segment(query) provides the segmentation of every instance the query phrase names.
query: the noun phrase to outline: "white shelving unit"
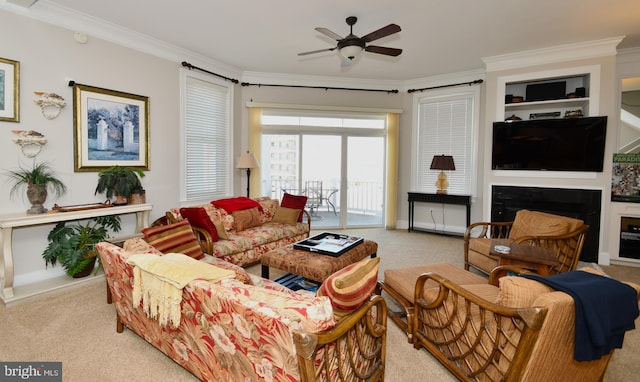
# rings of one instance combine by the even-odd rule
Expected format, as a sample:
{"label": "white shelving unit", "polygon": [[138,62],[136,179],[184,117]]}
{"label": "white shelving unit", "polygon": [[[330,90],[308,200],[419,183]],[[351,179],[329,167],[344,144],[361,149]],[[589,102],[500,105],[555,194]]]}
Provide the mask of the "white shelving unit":
{"label": "white shelving unit", "polygon": [[[581,110],[584,116],[596,116],[599,112],[598,108],[599,102],[600,66],[589,66],[579,67],[499,77],[497,86],[498,96],[496,107],[495,121],[505,120],[513,115],[525,120],[530,119],[530,114],[539,113],[560,112],[559,118],[563,118],[566,111]],[[566,93],[576,93],[576,88],[585,87],[585,97],[567,98],[527,102],[526,98],[523,102],[515,103],[506,103],[505,95],[526,97],[526,86],[560,81],[566,82]]]}
{"label": "white shelving unit", "polygon": [[[12,234],[14,229],[23,229],[44,224],[56,223],[64,221],[82,220],[101,216],[131,214],[136,214],[136,225],[135,232],[139,233],[143,228],[149,226],[149,218],[152,208],[152,204],[134,204],[132,205],[118,206],[67,212],[55,212],[33,215],[23,213],[0,216],[0,278],[2,285],[0,292],[0,298],[6,303],[64,287],[90,281],[103,275],[91,276],[79,279],[74,279],[66,275],[23,286],[14,287],[14,272],[12,242]],[[113,242],[125,239],[124,238],[112,238]]]}

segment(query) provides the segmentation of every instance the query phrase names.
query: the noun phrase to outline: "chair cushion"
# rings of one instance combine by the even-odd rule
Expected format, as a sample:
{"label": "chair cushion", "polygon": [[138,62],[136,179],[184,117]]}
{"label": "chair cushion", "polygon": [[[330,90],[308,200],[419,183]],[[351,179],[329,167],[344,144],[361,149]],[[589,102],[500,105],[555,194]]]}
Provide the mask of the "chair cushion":
{"label": "chair cushion", "polygon": [[555,236],[567,234],[581,227],[585,223],[581,220],[537,211],[519,210],[516,214],[512,227],[509,234],[509,238],[516,239],[525,236]]}
{"label": "chair cushion", "polygon": [[258,208],[252,208],[233,211],[232,215],[234,219],[237,232],[243,231],[249,228],[260,226],[262,222]]}
{"label": "chair cushion", "polygon": [[[395,269],[389,269],[384,271],[384,283],[407,300],[413,302],[414,298],[415,284],[419,276],[424,273],[431,272],[439,275],[459,285],[480,284],[488,284],[487,279],[449,263],[439,263],[420,266]],[[425,285],[425,289],[439,286],[436,282],[429,280]]]}
{"label": "chair cushion", "polygon": [[354,263],[334,273],[327,278],[317,290],[317,296],[327,296],[331,301],[335,316],[344,316],[356,310],[368,300],[374,291],[377,281],[380,258],[375,258]]}
{"label": "chair cushion", "polygon": [[213,241],[218,241],[218,236],[216,228],[207,212],[201,207],[184,207],[180,209],[180,214],[183,218],[188,220],[191,225],[204,229],[210,234]]}
{"label": "chair cushion", "polygon": [[291,225],[297,224],[298,220],[297,220],[300,214],[301,210],[299,209],[295,209],[284,207],[278,207],[271,221],[275,223],[281,223]]}
{"label": "chair cushion", "polygon": [[302,222],[303,217],[303,213],[302,211],[305,207],[307,202],[308,196],[299,196],[285,193],[280,204],[282,208],[283,207],[301,210],[298,216],[297,222]]}
{"label": "chair cushion", "polygon": [[143,234],[146,242],[150,244],[158,250],[164,253],[182,253],[193,258],[198,259],[202,258],[204,255],[190,224],[187,220],[183,220],[176,223],[163,226],[153,227],[148,227],[141,230]]}

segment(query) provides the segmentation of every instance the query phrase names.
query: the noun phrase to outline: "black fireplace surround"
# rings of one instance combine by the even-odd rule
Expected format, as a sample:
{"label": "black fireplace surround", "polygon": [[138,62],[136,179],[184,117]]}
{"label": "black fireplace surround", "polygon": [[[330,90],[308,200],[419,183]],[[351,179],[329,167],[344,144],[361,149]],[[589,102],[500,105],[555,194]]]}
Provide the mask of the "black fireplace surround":
{"label": "black fireplace surround", "polygon": [[505,222],[513,220],[517,211],[523,209],[539,211],[581,219],[589,226],[580,260],[586,262],[598,262],[599,239],[601,208],[601,194],[600,190],[509,186],[492,186],[491,221]]}

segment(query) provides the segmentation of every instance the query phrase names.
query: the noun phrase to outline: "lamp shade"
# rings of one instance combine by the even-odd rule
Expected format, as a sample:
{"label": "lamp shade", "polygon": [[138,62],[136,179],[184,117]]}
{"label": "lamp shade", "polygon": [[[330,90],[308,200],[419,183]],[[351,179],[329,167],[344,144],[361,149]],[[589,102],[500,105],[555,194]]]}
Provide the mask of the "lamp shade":
{"label": "lamp shade", "polygon": [[253,153],[248,152],[243,154],[242,154],[237,164],[236,168],[243,169],[247,169],[258,168],[259,166],[257,159]]}
{"label": "lamp shade", "polygon": [[448,155],[437,155],[433,157],[430,169],[437,170],[455,170],[455,165],[453,157]]}

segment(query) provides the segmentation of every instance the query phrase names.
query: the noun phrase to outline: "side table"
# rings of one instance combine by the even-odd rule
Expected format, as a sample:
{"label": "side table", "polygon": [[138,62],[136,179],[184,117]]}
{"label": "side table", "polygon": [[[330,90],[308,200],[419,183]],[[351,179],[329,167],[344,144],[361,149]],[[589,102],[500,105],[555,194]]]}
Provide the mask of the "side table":
{"label": "side table", "polygon": [[[559,265],[559,261],[555,255],[554,251],[550,248],[521,244],[507,243],[496,241],[492,241],[489,254],[499,258],[498,265],[513,265],[528,269],[535,270],[539,275],[546,276],[550,275],[550,270],[555,266]],[[510,253],[505,253],[495,249],[496,247],[505,246],[510,248]]]}

